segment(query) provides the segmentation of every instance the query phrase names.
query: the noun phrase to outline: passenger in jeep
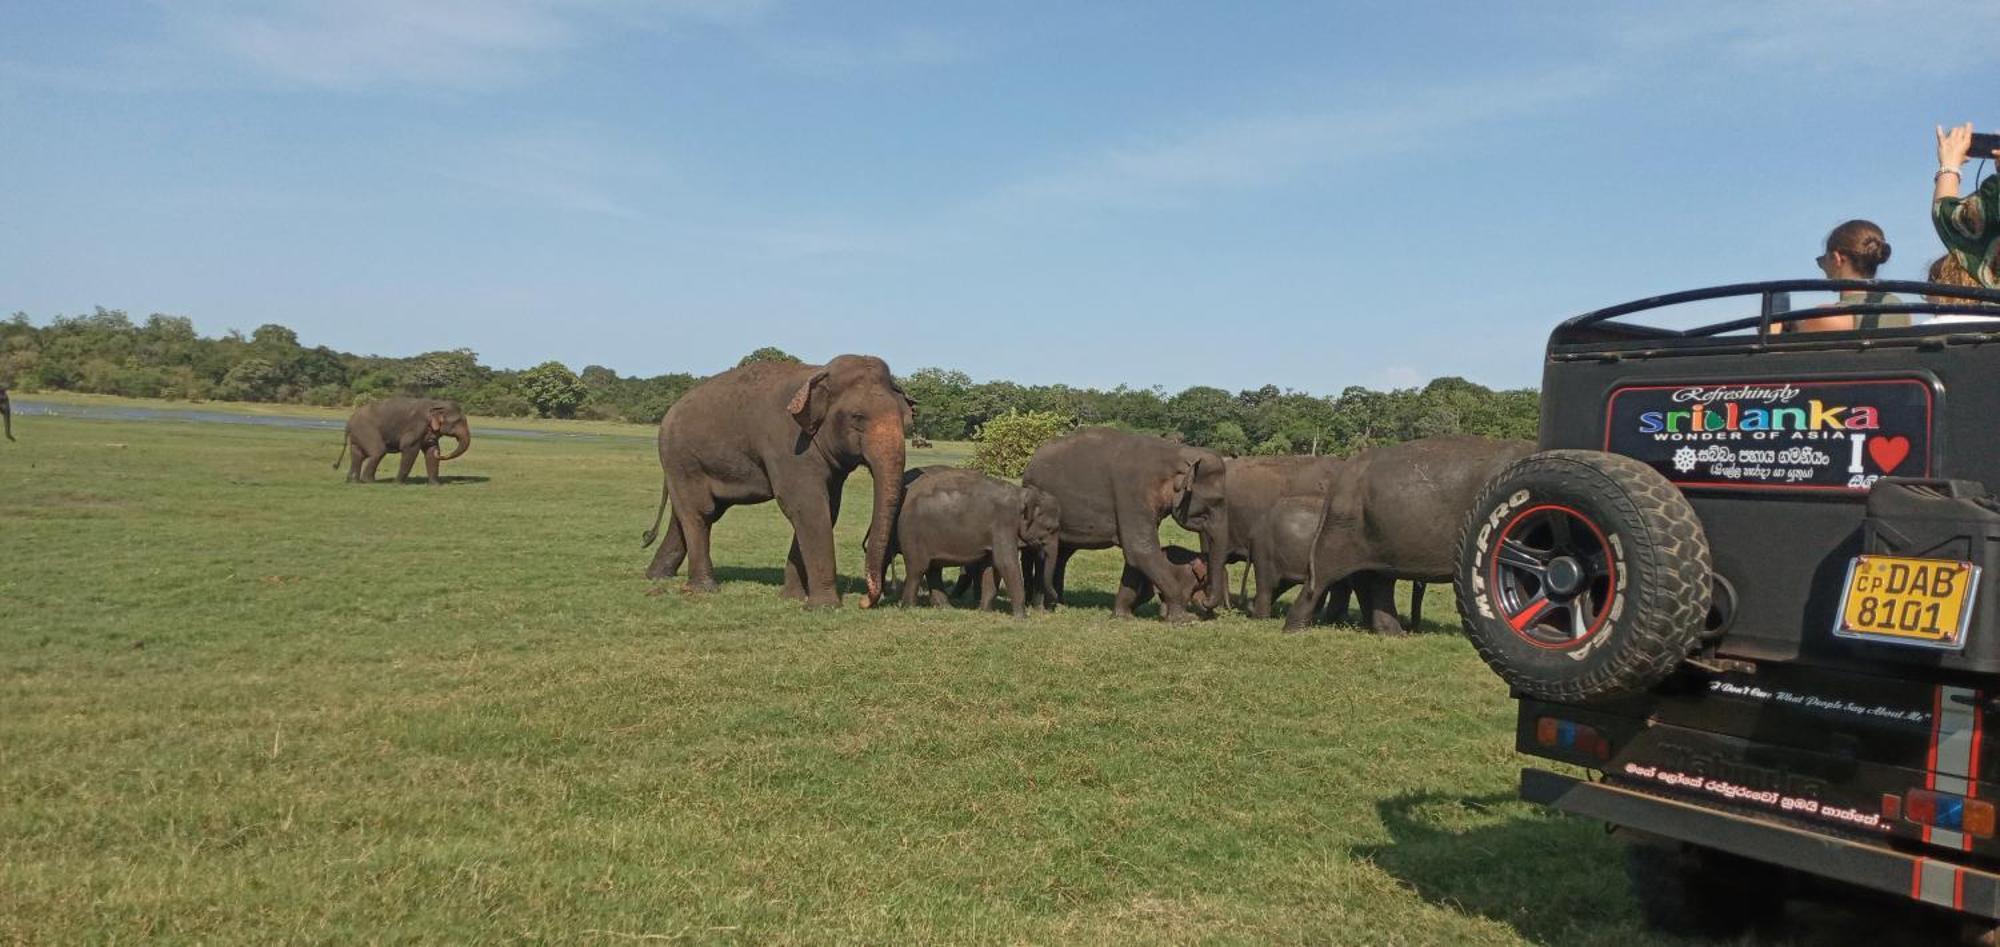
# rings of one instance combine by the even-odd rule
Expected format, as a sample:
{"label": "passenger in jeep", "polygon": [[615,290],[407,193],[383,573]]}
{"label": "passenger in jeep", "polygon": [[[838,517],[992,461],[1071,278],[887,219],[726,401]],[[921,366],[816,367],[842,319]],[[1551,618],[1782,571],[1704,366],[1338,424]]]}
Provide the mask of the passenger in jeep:
{"label": "passenger in jeep", "polygon": [[[2000,175],[1990,176],[1969,195],[1959,197],[1962,180],[1961,166],[1968,160],[1973,128],[1971,122],[1948,130],[1940,126],[1937,130],[1937,153],[1940,166],[1936,172],[1932,212],[1934,228],[1946,248],[1978,285],[1988,288],[2000,288],[2000,217]],[[1989,156],[2000,162],[2000,149]]]}
{"label": "passenger in jeep", "polygon": [[[1927,282],[1952,286],[1977,287],[1976,283],[1952,254],[1948,253],[1931,262],[1927,275]],[[1996,311],[1992,316],[1965,314],[1944,314],[1932,316],[1927,324],[1974,323],[1989,323],[1995,319],[2000,319],[2000,311]],[[1941,304],[1978,303],[1978,301],[1965,298],[1938,294],[1928,294],[1925,298],[1930,303]]]}
{"label": "passenger in jeep", "polygon": [[[1815,261],[1828,279],[1874,280],[1880,266],[1890,260],[1891,248],[1879,226],[1870,221],[1857,219],[1844,222],[1827,235],[1823,252]],[[1775,324],[1770,328],[1774,334],[1782,332],[1847,331],[1857,328],[1857,316],[1843,315],[1804,319],[1787,324]],[[1907,326],[1912,323],[1908,314],[1884,314],[1860,317],[1859,328],[1865,329]],[[1881,292],[1842,291],[1839,302],[1844,304],[1901,302],[1895,295]]]}

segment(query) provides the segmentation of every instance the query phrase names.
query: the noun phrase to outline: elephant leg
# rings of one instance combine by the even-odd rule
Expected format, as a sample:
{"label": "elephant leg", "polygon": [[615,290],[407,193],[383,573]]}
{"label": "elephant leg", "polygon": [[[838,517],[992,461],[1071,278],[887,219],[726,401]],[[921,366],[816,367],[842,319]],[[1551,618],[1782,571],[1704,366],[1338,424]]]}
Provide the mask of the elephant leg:
{"label": "elephant leg", "polygon": [[1361,601],[1370,629],[1378,634],[1386,636],[1400,636],[1406,633],[1396,612],[1393,579],[1377,573],[1365,573],[1355,577],[1355,585],[1362,590]]}
{"label": "elephant leg", "polygon": [[949,594],[954,601],[960,601],[965,599],[983,579],[983,570],[981,566],[976,564],[963,567]]}
{"label": "elephant leg", "polygon": [[[979,607],[981,611],[991,611],[1002,585],[1008,574],[1007,569],[989,567],[981,571],[979,593]],[[1021,617],[1025,612],[1026,605],[1018,596],[1022,594],[1017,582],[1006,586],[1010,601],[1010,608],[1015,617]],[[1019,558],[1015,557],[1015,575],[1019,575]]]}
{"label": "elephant leg", "polygon": [[432,485],[441,485],[441,479],[439,475],[440,454],[438,448],[433,444],[426,447],[423,454],[428,482]]}
{"label": "elephant leg", "polygon": [[1253,558],[1250,570],[1254,575],[1256,591],[1250,605],[1250,616],[1257,619],[1267,619],[1271,617],[1274,601],[1280,590],[1280,584],[1277,569],[1262,561]]}
{"label": "elephant leg", "polygon": [[346,481],[350,483],[362,482],[362,469],[367,456],[364,450],[357,442],[349,446],[350,465]]}
{"label": "elephant leg", "polygon": [[418,458],[419,449],[413,446],[407,446],[400,451],[397,478],[397,484],[407,484],[409,475]]}
{"label": "elephant leg", "polygon": [[1078,549],[1071,547],[1062,547],[1057,555],[1051,578],[1047,585],[1049,596],[1047,607],[1052,610],[1063,601],[1067,564]]}
{"label": "elephant leg", "polygon": [[688,574],[686,587],[689,591],[710,592],[717,589],[710,552],[711,527],[720,518],[723,511],[707,492],[704,485],[675,485],[674,489],[673,514],[685,541]]}
{"label": "elephant leg", "polygon": [[903,552],[906,575],[900,603],[907,608],[917,606],[929,583],[930,567],[928,556],[920,551],[910,549],[906,547]]}
{"label": "elephant leg", "polygon": [[376,472],[381,462],[386,456],[386,452],[376,452],[368,455],[363,465],[361,482],[368,483],[376,483]]}
{"label": "elephant leg", "polygon": [[1422,627],[1422,611],[1424,599],[1426,592],[1426,583],[1413,580],[1409,630],[1413,632],[1420,632]]}
{"label": "elephant leg", "polygon": [[952,601],[945,587],[944,576],[944,564],[932,564],[926,572],[926,584],[929,591],[930,604],[934,607],[947,608],[952,605]]}
{"label": "elephant leg", "polygon": [[1310,583],[1303,586],[1287,611],[1283,631],[1294,632],[1306,630],[1312,626],[1317,615],[1319,602],[1330,583],[1321,582],[1316,584]]}
{"label": "elephant leg", "polygon": [[989,552],[982,572],[980,609],[988,612],[1003,584],[1009,597],[1010,610],[1015,617],[1022,617],[1024,610],[1020,560],[1021,548],[1011,523],[1005,528],[996,530],[988,537]]}
{"label": "elephant leg", "polygon": [[1323,605],[1322,622],[1332,624],[1344,624],[1348,621],[1350,601],[1354,594],[1353,583],[1346,579],[1329,585],[1327,601]]}
{"label": "elephant leg", "polygon": [[1132,617],[1138,608],[1151,600],[1154,593],[1154,587],[1143,571],[1128,564],[1121,572],[1120,585],[1114,601],[1113,616],[1118,617]]}
{"label": "elephant leg", "polygon": [[[787,491],[781,488],[778,492],[778,502],[788,519],[793,520],[795,536],[787,555],[781,597],[813,604],[839,605],[837,589],[833,592],[832,602],[812,600],[813,585],[807,563],[808,557],[801,547],[798,522],[786,500]],[[829,586],[833,583],[831,560],[832,554],[831,523],[837,522],[841,503],[842,483],[816,488],[827,497],[824,501],[810,500],[806,501],[817,506],[823,502],[828,511],[824,545],[827,551]],[[815,489],[808,486],[809,493]]]}
{"label": "elephant leg", "polygon": [[670,510],[669,514],[671,521],[646,573],[649,578],[658,579],[674,575],[679,569],[686,556],[686,541],[679,521]]}
{"label": "elephant leg", "polygon": [[[1156,536],[1140,536],[1133,543],[1123,546],[1127,568],[1138,570],[1160,596],[1162,617],[1167,621],[1178,622],[1192,620],[1186,606],[1191,590],[1158,544]],[[1121,589],[1126,584],[1121,581]]]}
{"label": "elephant leg", "polygon": [[[815,482],[807,484],[794,484],[789,503],[784,488],[778,490],[780,505],[794,529],[794,540],[787,558],[784,597],[794,597],[795,590],[803,590],[808,607],[836,607],[841,603],[835,579],[833,527],[838,515],[840,483]],[[916,566],[911,563],[912,575]]]}

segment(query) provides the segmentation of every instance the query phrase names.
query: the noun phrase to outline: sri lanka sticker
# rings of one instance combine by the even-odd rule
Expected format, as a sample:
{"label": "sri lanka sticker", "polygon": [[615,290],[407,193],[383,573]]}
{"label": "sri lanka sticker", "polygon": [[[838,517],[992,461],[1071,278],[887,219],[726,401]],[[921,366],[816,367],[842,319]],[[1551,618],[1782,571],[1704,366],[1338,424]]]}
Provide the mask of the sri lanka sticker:
{"label": "sri lanka sticker", "polygon": [[1882,476],[1930,477],[1933,391],[1925,380],[1899,379],[1701,383],[1617,388],[1609,397],[1604,449],[1643,461],[1680,486],[1718,488],[1865,491]]}

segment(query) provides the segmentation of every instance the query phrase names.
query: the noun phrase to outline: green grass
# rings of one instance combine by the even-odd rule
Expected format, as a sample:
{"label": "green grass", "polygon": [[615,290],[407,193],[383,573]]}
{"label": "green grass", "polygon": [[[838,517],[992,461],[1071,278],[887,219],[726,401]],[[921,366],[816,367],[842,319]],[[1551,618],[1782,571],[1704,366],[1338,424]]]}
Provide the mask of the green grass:
{"label": "green grass", "polygon": [[[641,577],[660,475],[649,439],[478,439],[445,488],[343,485],[327,433],[224,425],[17,418],[19,442],[0,449],[0,765],[0,942],[490,941],[843,943],[1643,943],[1613,844],[1596,825],[1548,817],[1510,798],[1517,767],[1505,689],[1451,632],[1388,641],[1343,628],[1292,636],[1237,616],[1188,627],[1108,617],[1116,553],[1084,554],[1071,575],[1085,605],[1023,622],[954,609],[801,611],[774,590],[789,534],[774,505],[735,510],[716,529],[721,592],[697,597]],[[856,474],[839,543],[844,587],[856,590],[868,485]],[[1448,590],[1432,589],[1428,618],[1451,622]]]}

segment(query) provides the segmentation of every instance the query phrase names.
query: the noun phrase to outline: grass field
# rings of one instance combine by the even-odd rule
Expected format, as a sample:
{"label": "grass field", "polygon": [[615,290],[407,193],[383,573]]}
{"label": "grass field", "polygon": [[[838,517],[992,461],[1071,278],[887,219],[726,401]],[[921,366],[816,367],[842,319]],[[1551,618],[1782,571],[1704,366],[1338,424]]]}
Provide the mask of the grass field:
{"label": "grass field", "polygon": [[[1503,688],[1454,632],[1447,589],[1432,590],[1432,633],[1391,641],[1340,628],[1293,636],[1237,616],[1187,627],[1108,617],[1116,554],[1084,554],[1071,574],[1081,605],[1024,622],[959,610],[803,611],[775,594],[788,532],[773,505],[735,510],[716,530],[721,592],[697,597],[641,577],[660,477],[649,438],[477,439],[444,488],[343,485],[329,433],[188,423],[23,418],[0,455],[0,941],[754,943],[1648,943],[1626,894],[1615,844],[1596,825],[1548,817],[1512,800],[1511,708]],[[855,590],[868,481],[857,473],[840,534],[843,585]]]}

